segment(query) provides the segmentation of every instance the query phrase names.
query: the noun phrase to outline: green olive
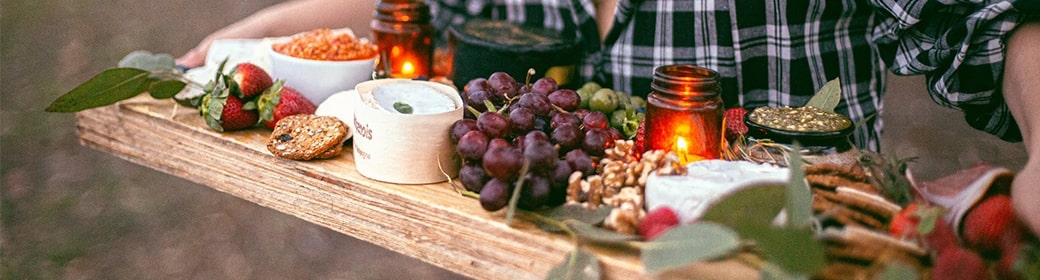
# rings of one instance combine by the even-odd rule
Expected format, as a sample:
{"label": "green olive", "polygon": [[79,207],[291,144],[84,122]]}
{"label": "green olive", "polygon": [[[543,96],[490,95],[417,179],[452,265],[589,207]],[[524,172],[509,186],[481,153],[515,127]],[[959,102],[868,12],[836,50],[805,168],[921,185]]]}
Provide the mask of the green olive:
{"label": "green olive", "polygon": [[602,88],[594,93],[589,103],[590,110],[597,111],[607,114],[611,113],[618,108],[618,99],[616,93],[612,90],[608,88]]}

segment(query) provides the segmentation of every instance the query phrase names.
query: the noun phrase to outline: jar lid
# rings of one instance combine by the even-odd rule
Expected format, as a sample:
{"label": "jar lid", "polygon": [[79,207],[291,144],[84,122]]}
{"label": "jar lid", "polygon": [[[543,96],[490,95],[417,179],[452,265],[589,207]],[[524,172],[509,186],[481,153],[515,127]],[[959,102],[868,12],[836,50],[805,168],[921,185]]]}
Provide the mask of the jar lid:
{"label": "jar lid", "polygon": [[467,22],[461,26],[452,26],[451,31],[455,38],[465,43],[482,47],[497,51],[505,51],[517,53],[525,53],[556,52],[573,48],[577,46],[574,36],[567,36],[559,32],[538,27],[521,26],[511,22],[494,20],[476,19]]}

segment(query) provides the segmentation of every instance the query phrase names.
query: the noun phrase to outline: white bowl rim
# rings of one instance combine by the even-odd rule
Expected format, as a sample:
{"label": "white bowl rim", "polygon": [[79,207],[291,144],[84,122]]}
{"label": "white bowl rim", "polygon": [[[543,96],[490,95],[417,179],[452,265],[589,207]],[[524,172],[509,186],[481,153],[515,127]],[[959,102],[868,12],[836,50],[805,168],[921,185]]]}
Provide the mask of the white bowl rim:
{"label": "white bowl rim", "polygon": [[273,49],[276,43],[272,43],[270,47],[267,48],[270,54],[274,57],[280,59],[297,63],[310,64],[364,64],[374,62],[378,58],[378,54],[375,55],[369,58],[360,59],[344,60],[324,60],[308,59],[296,57],[279,52]]}

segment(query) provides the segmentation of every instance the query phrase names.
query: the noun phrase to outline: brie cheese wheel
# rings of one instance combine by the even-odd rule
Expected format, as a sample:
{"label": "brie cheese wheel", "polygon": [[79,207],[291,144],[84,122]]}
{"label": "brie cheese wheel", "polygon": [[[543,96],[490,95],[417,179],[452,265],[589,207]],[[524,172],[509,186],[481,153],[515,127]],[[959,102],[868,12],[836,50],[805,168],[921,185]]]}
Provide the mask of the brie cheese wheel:
{"label": "brie cheese wheel", "polygon": [[372,90],[372,97],[377,109],[380,109],[392,113],[400,113],[395,108],[394,104],[399,103],[406,104],[412,108],[411,114],[434,114],[452,111],[457,108],[457,104],[449,97],[433,88],[421,84],[401,83],[389,83],[391,84],[380,85]]}
{"label": "brie cheese wheel", "polygon": [[704,160],[687,164],[687,174],[680,176],[663,176],[653,175],[648,178],[645,190],[645,201],[647,212],[661,206],[667,206],[674,210],[682,223],[691,223],[698,219],[716,202],[746,187],[765,184],[786,184],[789,180],[790,174],[789,169],[765,164],[759,164],[746,161]]}

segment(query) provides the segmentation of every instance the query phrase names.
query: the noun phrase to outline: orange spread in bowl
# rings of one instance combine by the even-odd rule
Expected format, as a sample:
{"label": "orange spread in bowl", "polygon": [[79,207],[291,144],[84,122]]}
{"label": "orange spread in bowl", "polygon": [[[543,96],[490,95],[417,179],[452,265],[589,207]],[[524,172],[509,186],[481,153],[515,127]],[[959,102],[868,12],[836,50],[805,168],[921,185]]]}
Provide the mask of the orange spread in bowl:
{"label": "orange spread in bowl", "polygon": [[356,38],[351,33],[345,33],[335,34],[329,29],[318,29],[293,36],[288,42],[282,43],[277,43],[272,46],[277,52],[294,57],[313,60],[340,61],[366,59],[375,57],[377,53],[377,47],[366,40]]}

